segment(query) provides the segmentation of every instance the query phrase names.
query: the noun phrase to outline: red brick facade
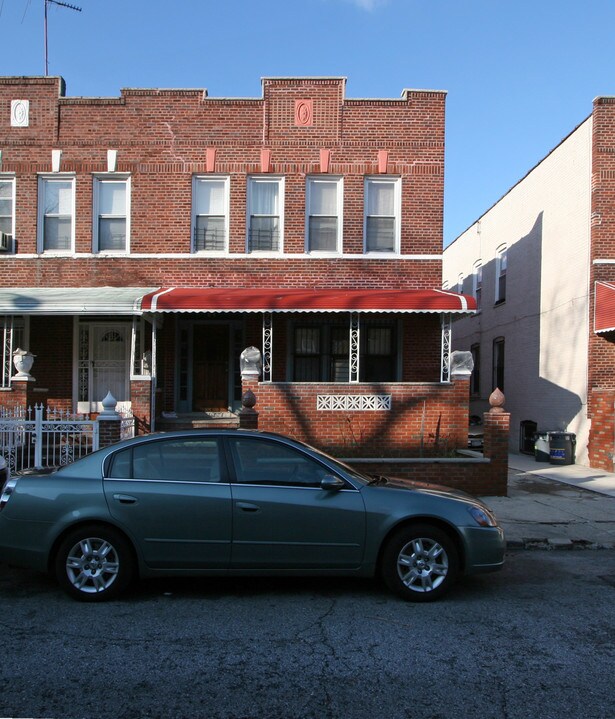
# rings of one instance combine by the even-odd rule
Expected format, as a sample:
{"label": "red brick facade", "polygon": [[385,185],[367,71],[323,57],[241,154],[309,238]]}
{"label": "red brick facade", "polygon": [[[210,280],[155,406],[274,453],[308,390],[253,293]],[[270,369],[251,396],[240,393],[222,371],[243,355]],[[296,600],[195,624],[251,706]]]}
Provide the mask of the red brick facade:
{"label": "red brick facade", "polygon": [[615,438],[614,434],[615,418],[615,332],[596,334],[593,326],[595,296],[594,289],[596,281],[615,282],[615,156],[613,150],[615,146],[615,97],[600,97],[595,100],[593,114],[591,208],[590,318],[588,391],[588,416],[592,419],[589,442],[590,466],[608,471],[614,471]]}
{"label": "red brick facade", "polygon": [[[0,288],[84,288],[124,287],[261,288],[423,290],[441,286],[445,93],[432,91],[405,90],[401,99],[359,100],[346,98],[343,78],[265,78],[262,99],[215,99],[202,90],[123,90],[119,98],[66,98],[61,78],[0,78],[0,181],[12,181],[15,194],[13,252],[2,254]],[[358,306],[343,314],[272,314],[273,344],[270,381],[258,384],[260,426],[288,433],[339,453],[372,456],[447,452],[466,443],[467,383],[442,383],[442,312],[379,315]],[[237,370],[240,349],[253,345],[263,350],[263,314],[196,312],[146,318],[155,324],[154,381],[135,374],[135,350],[129,363],[124,357],[128,398],[141,431],[148,431],[160,413],[190,412],[199,408],[196,397],[197,377],[219,373],[224,391],[216,400],[220,409],[239,406],[241,383]],[[369,322],[389,328],[389,352],[396,357],[385,382],[297,382],[292,370],[296,325],[307,322],[319,328],[346,322],[356,310]],[[49,404],[73,410],[87,393],[87,380],[98,366],[87,346],[98,323],[133,329],[132,318],[87,314],[38,316],[29,317],[29,348],[37,357],[33,373]],[[307,182],[315,177],[340,180],[342,202],[335,217],[343,229],[335,252],[306,251]],[[262,253],[248,251],[247,229],[251,178],[279,178],[283,233],[280,250]],[[194,178],[223,178],[228,191],[224,251],[195,251]],[[41,181],[69,177],[74,186],[74,243],[69,251],[47,252],[41,245],[43,215],[51,211],[42,206]],[[96,182],[102,178],[128,180],[127,247],[119,252],[97,252]],[[390,251],[366,252],[366,178],[389,180],[398,195],[394,221],[398,240]],[[320,394],[392,395],[391,411],[349,413],[315,410],[316,396]],[[15,128],[8,121],[13,100],[29,101],[29,125]],[[0,404],[11,405],[13,391],[5,387]],[[219,338],[217,347],[206,343],[207,332]],[[214,355],[221,345],[230,348],[221,358]]]}

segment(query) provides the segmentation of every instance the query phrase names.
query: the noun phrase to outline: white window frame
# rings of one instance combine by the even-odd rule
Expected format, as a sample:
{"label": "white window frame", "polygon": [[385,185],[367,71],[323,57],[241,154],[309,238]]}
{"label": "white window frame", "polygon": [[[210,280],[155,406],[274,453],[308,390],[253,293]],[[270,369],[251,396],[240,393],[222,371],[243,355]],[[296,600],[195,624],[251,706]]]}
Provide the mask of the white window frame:
{"label": "white window frame", "polygon": [[482,263],[479,259],[474,265],[472,279],[472,292],[476,301],[477,311],[480,311],[482,302],[482,282],[483,268]]}
{"label": "white window frame", "polygon": [[[273,255],[277,256],[284,253],[284,221],[285,179],[283,176],[265,175],[250,175],[247,179],[246,226],[246,253],[261,255]],[[271,183],[273,182],[278,183],[279,191],[278,197],[279,201],[279,245],[277,250],[251,250],[250,235],[250,221],[252,213],[253,201],[253,187],[257,184],[266,182]]]}
{"label": "white window frame", "polygon": [[[102,175],[95,175],[93,179],[93,249],[95,253],[111,254],[115,255],[120,254],[130,254],[130,209],[131,187],[130,176],[125,174],[110,173]],[[99,210],[100,202],[100,189],[101,185],[109,183],[119,183],[121,182],[125,183],[126,199],[126,213],[124,217],[126,224],[126,239],[124,249],[119,250],[105,249],[100,249],[99,242],[99,224],[100,214]]]}
{"label": "white window frame", "polygon": [[[28,349],[30,346],[30,317],[26,315],[5,315],[0,317],[0,330],[1,352],[2,354],[0,368],[0,389],[7,390],[11,388],[11,382],[15,372],[13,361],[13,352],[18,348],[18,344],[22,344],[21,349]],[[21,339],[17,336],[19,332],[21,335]],[[19,324],[19,329],[15,326]]]}
{"label": "white window frame", "polygon": [[[380,256],[385,257],[398,256],[400,253],[401,239],[401,189],[402,185],[401,178],[387,175],[378,175],[364,177],[363,247],[363,253],[372,256]],[[367,222],[368,216],[367,212],[368,206],[369,187],[379,183],[394,184],[394,218],[395,222],[394,233],[394,246],[391,251],[373,250],[368,250],[367,245]]]}
{"label": "white window frame", "polygon": [[[201,254],[227,254],[229,250],[230,220],[229,218],[230,198],[230,177],[227,175],[220,175],[209,174],[205,175],[193,175],[192,188],[191,234],[191,252]],[[223,181],[224,185],[224,229],[225,237],[223,250],[214,250],[202,249],[198,250],[195,236],[197,225],[197,217],[202,215],[197,213],[196,200],[196,189],[199,184],[209,182],[218,182]]]}
{"label": "white window frame", "polygon": [[[38,207],[37,230],[37,251],[39,254],[58,255],[62,255],[73,254],[75,250],[75,221],[76,199],[76,178],[74,174],[58,173],[38,175]],[[70,182],[72,191],[71,204],[71,245],[69,249],[46,249],[44,245],[44,236],[45,200],[47,183],[54,182]]]}
{"label": "white window frame", "polygon": [[495,289],[495,303],[498,304],[505,302],[506,298],[506,290],[501,297],[500,286],[500,281],[502,276],[506,277],[507,273],[508,258],[507,257],[507,247],[503,245],[496,250],[496,266]]}
{"label": "white window frame", "polygon": [[6,183],[11,185],[11,201],[12,205],[11,214],[11,225],[9,235],[10,233],[12,247],[12,251],[14,251],[15,246],[14,242],[15,240],[15,231],[16,199],[16,179],[14,175],[6,175],[0,174],[0,183]]}
{"label": "white window frame", "polygon": [[[343,245],[343,178],[338,176],[319,175],[306,177],[306,202],[305,225],[305,252],[314,255],[323,255],[328,256],[340,253]],[[317,217],[318,215],[311,213],[312,186],[319,183],[336,183],[336,210],[337,226],[335,248],[331,250],[312,250],[310,244],[310,217]]]}

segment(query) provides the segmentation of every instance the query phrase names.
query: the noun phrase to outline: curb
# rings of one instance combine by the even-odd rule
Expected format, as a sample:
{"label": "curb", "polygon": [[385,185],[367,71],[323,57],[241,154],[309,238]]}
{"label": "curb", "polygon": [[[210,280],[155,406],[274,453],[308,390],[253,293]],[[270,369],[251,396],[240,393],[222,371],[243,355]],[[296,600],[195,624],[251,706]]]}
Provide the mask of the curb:
{"label": "curb", "polygon": [[506,545],[506,550],[540,550],[544,551],[565,550],[610,550],[615,549],[615,542],[600,543],[582,539],[575,539],[559,538],[555,539],[539,538],[525,538],[518,540],[507,540]]}

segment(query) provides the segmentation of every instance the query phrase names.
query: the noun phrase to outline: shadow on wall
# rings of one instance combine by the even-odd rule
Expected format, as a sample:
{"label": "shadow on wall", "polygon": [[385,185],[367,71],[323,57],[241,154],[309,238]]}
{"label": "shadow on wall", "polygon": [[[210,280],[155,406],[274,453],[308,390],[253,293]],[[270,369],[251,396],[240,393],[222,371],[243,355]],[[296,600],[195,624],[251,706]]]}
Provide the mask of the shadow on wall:
{"label": "shadow on wall", "polygon": [[[544,267],[543,250],[543,212],[537,216],[529,232],[507,248],[506,294],[505,301],[496,303],[497,263],[494,259],[483,265],[482,310],[476,317],[458,320],[453,327],[453,348],[469,350],[480,339],[481,371],[479,396],[471,396],[471,414],[481,414],[489,409],[488,396],[496,384],[493,370],[494,340],[504,338],[504,381],[505,407],[511,413],[510,450],[519,452],[521,441],[521,422],[536,421],[538,431],[568,429],[583,408],[581,396],[565,388],[574,384],[575,367],[572,356],[578,341],[586,344],[584,320],[570,313],[565,324],[558,329],[553,313],[570,304],[569,290],[552,280],[546,289],[541,286],[545,277],[557,275],[557,267]],[[552,344],[556,337],[570,338],[570,352],[561,352],[561,343]],[[473,293],[472,276],[464,280],[464,292]],[[543,377],[546,370],[550,378]]]}

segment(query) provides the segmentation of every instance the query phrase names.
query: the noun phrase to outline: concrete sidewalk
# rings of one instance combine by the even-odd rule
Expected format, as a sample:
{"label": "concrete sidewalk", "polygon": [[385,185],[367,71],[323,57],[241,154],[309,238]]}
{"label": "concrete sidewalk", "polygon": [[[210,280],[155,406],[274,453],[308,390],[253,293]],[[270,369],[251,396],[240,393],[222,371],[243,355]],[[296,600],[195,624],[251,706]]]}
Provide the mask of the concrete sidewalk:
{"label": "concrete sidewalk", "polygon": [[584,549],[615,548],[615,474],[600,471],[578,465],[559,466],[536,461],[530,456],[511,454],[509,458],[508,497],[482,497],[483,501],[494,510],[505,532],[509,548],[544,549]]}

